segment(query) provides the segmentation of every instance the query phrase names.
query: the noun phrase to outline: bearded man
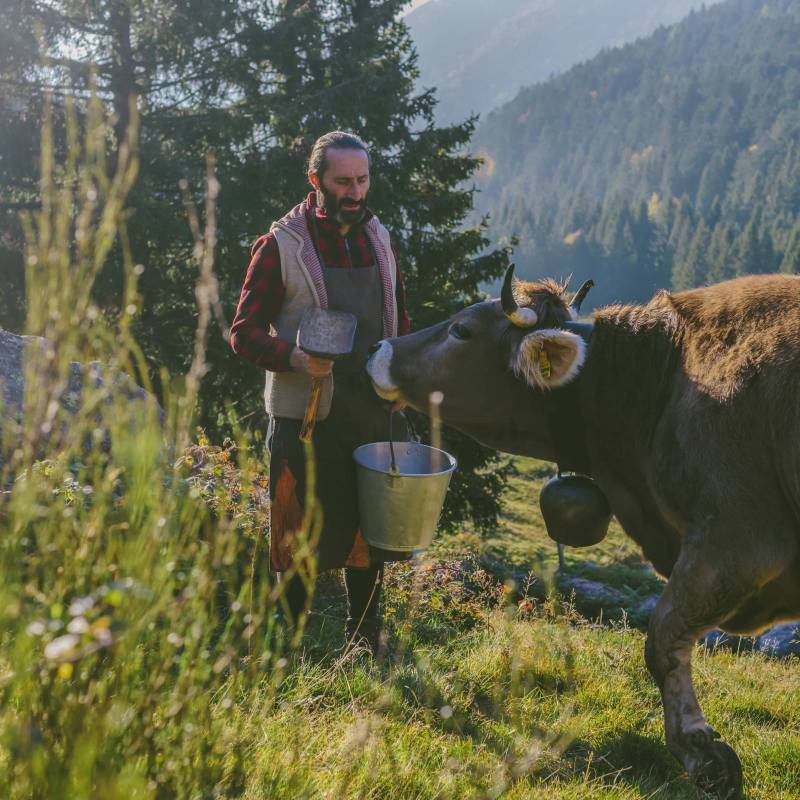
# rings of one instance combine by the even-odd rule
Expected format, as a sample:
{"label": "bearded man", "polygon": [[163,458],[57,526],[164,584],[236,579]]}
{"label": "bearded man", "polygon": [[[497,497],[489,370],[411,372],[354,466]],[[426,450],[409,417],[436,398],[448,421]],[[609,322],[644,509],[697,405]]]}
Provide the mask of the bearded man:
{"label": "bearded man", "polygon": [[[399,556],[369,546],[359,533],[354,449],[364,443],[387,440],[391,412],[394,439],[408,440],[407,427],[398,405],[389,410],[374,393],[362,370],[370,347],[381,339],[410,332],[402,279],[388,231],[365,205],[370,186],[370,160],[366,144],[355,134],[335,130],[319,138],[311,151],[307,174],[313,191],[254,243],[230,337],[232,350],[266,371],[265,404],[269,419],[271,521],[270,552],[271,568],[281,576],[293,566],[306,496],[306,454],[298,436],[314,377],[325,379],[313,438],[317,498],[321,506],[323,522],[315,552],[317,571],[343,567],[348,607],[346,641],[358,639],[374,650],[378,642],[380,625],[378,612],[384,562]],[[295,344],[300,318],[310,305],[352,313],[359,319],[353,355],[335,363],[308,355]],[[311,593],[305,565],[295,562],[296,572],[283,593],[294,621],[310,607]]]}

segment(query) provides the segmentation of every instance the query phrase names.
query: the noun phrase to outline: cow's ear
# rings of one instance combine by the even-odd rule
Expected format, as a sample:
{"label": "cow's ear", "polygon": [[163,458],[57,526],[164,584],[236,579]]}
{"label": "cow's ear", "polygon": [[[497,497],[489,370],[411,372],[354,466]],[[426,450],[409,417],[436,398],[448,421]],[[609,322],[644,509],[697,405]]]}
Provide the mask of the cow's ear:
{"label": "cow's ear", "polygon": [[517,350],[513,364],[514,372],[533,388],[544,389],[557,387],[566,384],[578,374],[585,358],[586,346],[584,340],[574,333],[558,329],[545,329],[529,333],[522,340]]}

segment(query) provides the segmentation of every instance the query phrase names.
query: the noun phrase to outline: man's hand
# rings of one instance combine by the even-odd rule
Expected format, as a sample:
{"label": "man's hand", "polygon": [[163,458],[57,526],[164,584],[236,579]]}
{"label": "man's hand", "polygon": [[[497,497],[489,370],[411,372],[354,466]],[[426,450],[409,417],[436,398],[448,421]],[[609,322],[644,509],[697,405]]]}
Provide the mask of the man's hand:
{"label": "man's hand", "polygon": [[332,360],[310,356],[297,346],[292,351],[289,360],[291,366],[294,370],[306,373],[313,378],[323,378],[327,376],[331,373],[333,365]]}

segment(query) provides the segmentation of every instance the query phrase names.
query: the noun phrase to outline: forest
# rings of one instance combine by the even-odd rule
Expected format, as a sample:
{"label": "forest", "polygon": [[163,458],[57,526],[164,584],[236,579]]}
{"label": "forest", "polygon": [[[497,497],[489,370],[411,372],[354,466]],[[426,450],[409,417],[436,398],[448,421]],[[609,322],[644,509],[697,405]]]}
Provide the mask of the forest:
{"label": "forest", "polygon": [[485,159],[476,206],[481,212],[492,211],[497,240],[520,238],[515,258],[523,275],[574,275],[575,280],[593,276],[598,284],[594,302],[645,300],[658,288],[682,289],[749,273],[800,271],[800,10],[797,0],[734,0],[692,13],[682,22],[622,48],[607,51],[551,81],[521,91],[513,101],[490,114],[475,133],[474,148]]}

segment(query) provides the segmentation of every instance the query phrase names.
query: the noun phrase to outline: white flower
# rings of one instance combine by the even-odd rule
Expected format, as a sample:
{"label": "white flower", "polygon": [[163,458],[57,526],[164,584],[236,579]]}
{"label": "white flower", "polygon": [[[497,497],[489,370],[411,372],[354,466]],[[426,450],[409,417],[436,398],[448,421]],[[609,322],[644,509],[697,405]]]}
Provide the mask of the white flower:
{"label": "white flower", "polygon": [[82,634],[89,630],[89,625],[86,619],[82,617],[76,617],[70,621],[67,627],[67,632],[74,634]]}
{"label": "white flower", "polygon": [[46,658],[57,661],[66,660],[73,656],[80,641],[79,636],[69,633],[55,639],[48,643],[44,650],[44,654]]}
{"label": "white flower", "polygon": [[45,624],[41,621],[37,620],[29,624],[26,629],[27,633],[32,636],[40,636],[44,633],[46,629]]}
{"label": "white flower", "polygon": [[69,607],[69,612],[71,616],[76,617],[83,615],[93,607],[95,602],[93,596],[87,596],[73,600]]}

